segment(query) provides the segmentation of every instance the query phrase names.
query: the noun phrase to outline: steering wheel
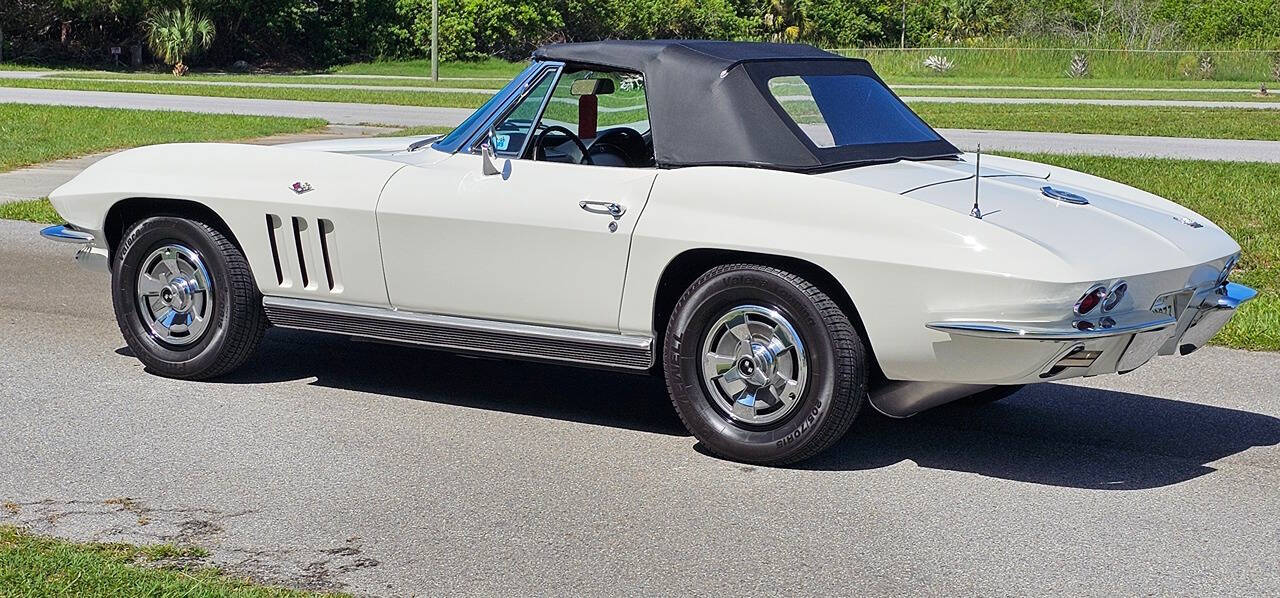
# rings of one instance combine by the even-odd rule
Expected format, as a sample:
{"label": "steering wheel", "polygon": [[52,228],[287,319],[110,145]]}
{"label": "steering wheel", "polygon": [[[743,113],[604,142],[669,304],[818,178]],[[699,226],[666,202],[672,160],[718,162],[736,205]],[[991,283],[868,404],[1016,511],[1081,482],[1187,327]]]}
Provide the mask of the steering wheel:
{"label": "steering wheel", "polygon": [[636,166],[642,165],[646,162],[647,144],[641,134],[633,129],[625,127],[621,127],[609,130],[598,137],[592,145],[593,151],[598,146],[607,146],[616,148],[624,154],[629,165]]}
{"label": "steering wheel", "polygon": [[577,145],[581,152],[582,156],[581,164],[594,165],[587,148],[579,137],[571,131],[562,126],[556,125],[547,125],[538,135],[535,140],[533,159],[536,161],[540,152],[544,153],[542,145],[547,135],[554,131],[560,132],[564,134]]}

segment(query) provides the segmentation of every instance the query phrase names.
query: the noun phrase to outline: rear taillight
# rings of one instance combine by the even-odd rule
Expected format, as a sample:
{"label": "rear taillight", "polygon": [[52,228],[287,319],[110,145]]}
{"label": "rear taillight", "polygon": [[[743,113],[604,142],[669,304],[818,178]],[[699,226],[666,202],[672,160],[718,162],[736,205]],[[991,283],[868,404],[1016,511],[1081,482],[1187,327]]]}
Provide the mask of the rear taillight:
{"label": "rear taillight", "polygon": [[1075,305],[1074,311],[1078,315],[1082,316],[1088,314],[1100,305],[1107,298],[1107,292],[1105,286],[1099,285],[1092,288],[1079,299]]}
{"label": "rear taillight", "polygon": [[1104,312],[1108,312],[1116,308],[1127,292],[1127,282],[1123,281],[1119,281],[1113,285],[1106,295],[1102,303],[1102,308]]}

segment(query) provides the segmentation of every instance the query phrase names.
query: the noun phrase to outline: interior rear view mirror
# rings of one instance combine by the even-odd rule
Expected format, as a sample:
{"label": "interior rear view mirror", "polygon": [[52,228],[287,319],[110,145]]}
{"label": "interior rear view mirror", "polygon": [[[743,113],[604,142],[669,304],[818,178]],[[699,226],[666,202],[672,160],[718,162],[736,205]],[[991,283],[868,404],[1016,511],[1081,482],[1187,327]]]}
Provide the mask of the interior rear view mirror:
{"label": "interior rear view mirror", "polygon": [[575,81],[571,87],[571,95],[578,96],[605,95],[614,93],[615,87],[613,80],[608,78],[588,78]]}

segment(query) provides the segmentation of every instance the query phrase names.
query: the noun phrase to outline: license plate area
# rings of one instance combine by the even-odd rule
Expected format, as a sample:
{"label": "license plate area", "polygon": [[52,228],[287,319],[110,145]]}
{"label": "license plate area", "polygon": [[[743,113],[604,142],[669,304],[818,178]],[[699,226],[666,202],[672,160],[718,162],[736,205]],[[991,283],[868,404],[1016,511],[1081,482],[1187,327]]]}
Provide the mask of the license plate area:
{"label": "license plate area", "polygon": [[1151,308],[1151,311],[1157,313],[1180,319],[1190,302],[1195,292],[1195,288],[1189,288],[1178,291],[1169,293],[1157,297]]}

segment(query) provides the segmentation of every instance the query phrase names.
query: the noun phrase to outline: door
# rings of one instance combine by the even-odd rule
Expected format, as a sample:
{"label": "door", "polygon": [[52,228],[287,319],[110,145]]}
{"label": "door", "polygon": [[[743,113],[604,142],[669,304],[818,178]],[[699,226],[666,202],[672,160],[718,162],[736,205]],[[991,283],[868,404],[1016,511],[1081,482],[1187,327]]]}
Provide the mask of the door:
{"label": "door", "polygon": [[501,162],[506,174],[483,176],[481,156],[461,152],[430,168],[404,168],[391,180],[378,207],[378,219],[389,298],[394,307],[409,311],[617,332],[618,318],[632,231],[647,199],[657,171],[513,159]]}
{"label": "door", "polygon": [[[463,150],[430,166],[404,168],[388,183],[378,207],[378,220],[389,299],[394,308],[418,312],[618,333],[618,321],[632,233],[648,197],[658,170],[634,155],[643,151],[649,122],[642,84],[615,95],[621,75],[556,64],[548,64],[493,122],[494,135],[472,140],[470,150],[487,139],[496,153],[497,173],[482,167],[484,158],[476,152]],[[631,167],[585,165],[593,159],[574,147],[590,147],[599,162]],[[600,109],[600,95],[611,95]],[[607,128],[596,127],[602,117]]]}

